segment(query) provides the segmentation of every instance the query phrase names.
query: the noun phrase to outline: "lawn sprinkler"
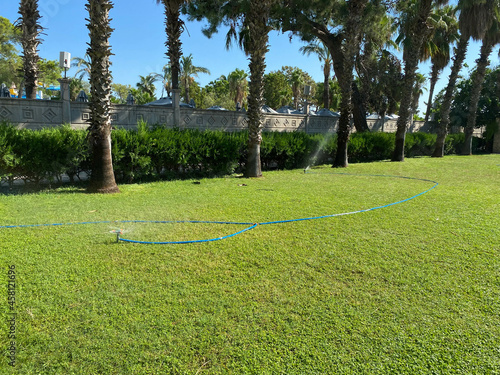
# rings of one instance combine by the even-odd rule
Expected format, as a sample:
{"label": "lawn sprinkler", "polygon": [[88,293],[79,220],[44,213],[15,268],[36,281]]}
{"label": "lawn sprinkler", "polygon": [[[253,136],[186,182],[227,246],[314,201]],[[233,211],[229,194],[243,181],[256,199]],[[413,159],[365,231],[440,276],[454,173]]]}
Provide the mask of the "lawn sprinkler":
{"label": "lawn sprinkler", "polygon": [[120,239],[120,235],[123,234],[124,231],[121,229],[116,229],[109,232],[112,233],[116,234],[116,242],[119,243]]}
{"label": "lawn sprinkler", "polygon": [[310,166],[306,166],[308,167],[304,168],[304,174],[307,173],[307,172],[310,168]]}

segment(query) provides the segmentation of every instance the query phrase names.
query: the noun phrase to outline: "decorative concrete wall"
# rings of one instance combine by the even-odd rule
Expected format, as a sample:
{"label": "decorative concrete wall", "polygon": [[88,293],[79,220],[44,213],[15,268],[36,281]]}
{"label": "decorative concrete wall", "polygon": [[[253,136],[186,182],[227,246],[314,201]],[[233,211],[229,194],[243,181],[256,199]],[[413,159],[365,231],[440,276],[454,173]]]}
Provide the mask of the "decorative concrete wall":
{"label": "decorative concrete wall", "polygon": [[[88,103],[76,102],[71,102],[69,106],[63,101],[55,101],[0,98],[0,121],[5,120],[22,128],[39,129],[45,127],[54,127],[62,124],[64,118],[70,119],[71,127],[78,129],[87,128],[90,115]],[[185,108],[180,108],[180,129],[187,129],[239,131],[247,128],[247,117],[245,113],[232,111],[221,111]],[[338,118],[334,117],[280,114],[264,114],[263,130],[284,132],[301,131],[309,133],[319,133],[336,132],[338,128]],[[140,120],[152,124],[165,124],[173,127],[174,121],[174,113],[173,108],[154,106],[122,105],[113,105],[111,115],[113,127],[135,128]],[[396,132],[396,121],[366,120],[371,131],[390,132]],[[423,122],[414,121],[409,128],[408,132],[426,131]]]}

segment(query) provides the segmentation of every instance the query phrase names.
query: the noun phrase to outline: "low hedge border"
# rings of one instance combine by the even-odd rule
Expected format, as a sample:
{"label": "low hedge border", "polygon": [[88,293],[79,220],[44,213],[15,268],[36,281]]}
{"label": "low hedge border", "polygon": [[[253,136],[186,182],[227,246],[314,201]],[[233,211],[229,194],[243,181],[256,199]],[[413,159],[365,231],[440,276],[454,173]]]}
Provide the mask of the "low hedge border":
{"label": "low hedge border", "polygon": [[[115,129],[112,134],[113,163],[117,180],[123,182],[144,181],[171,178],[217,176],[243,172],[246,161],[248,132],[231,133],[220,131],[210,131],[169,129],[162,126],[150,126],[140,122],[136,130]],[[65,174],[72,182],[90,172],[89,152],[86,132],[82,130],[72,130],[69,125],[39,130],[18,129],[4,122],[0,127],[0,180],[11,184],[17,179],[35,183],[43,181],[60,182]],[[264,170],[303,168],[310,165],[331,163],[336,150],[336,135],[320,134],[264,132],[261,147],[261,162]],[[350,163],[367,162],[390,159],[394,149],[395,135],[391,133],[355,133],[351,135],[348,151]],[[429,156],[433,149],[437,135],[424,133],[411,133],[406,136],[405,157]],[[453,134],[446,137],[445,154],[458,153],[464,141],[464,134]],[[485,140],[474,138],[474,153],[484,152]]]}

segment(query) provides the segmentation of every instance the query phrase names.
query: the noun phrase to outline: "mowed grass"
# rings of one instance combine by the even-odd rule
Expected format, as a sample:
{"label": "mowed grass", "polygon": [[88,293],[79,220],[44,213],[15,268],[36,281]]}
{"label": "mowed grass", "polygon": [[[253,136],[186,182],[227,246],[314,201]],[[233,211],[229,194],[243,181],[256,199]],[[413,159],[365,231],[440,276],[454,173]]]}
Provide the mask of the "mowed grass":
{"label": "mowed grass", "polygon": [[[119,186],[123,193],[111,196],[89,195],[74,187],[33,194],[0,196],[0,225],[126,220],[200,220],[264,222],[355,211],[406,199],[433,186],[430,182],[367,175],[392,175],[436,180],[440,186],[410,201],[364,213],[317,220],[261,226],[237,236],[217,242],[176,245],[146,245],[118,243],[112,229],[123,228],[125,238],[147,241],[194,240],[224,236],[247,227],[237,225],[112,223],[12,229],[0,229],[0,281],[7,290],[7,265],[15,265],[17,273],[16,308],[17,359],[14,369],[7,365],[7,324],[2,322],[0,374],[500,374],[500,155],[482,156],[408,159],[403,163],[352,164],[347,170],[316,169],[317,174],[304,174],[302,170],[267,172],[262,179],[225,178],[167,182]],[[0,298],[2,321],[6,322],[8,306],[5,291]]]}

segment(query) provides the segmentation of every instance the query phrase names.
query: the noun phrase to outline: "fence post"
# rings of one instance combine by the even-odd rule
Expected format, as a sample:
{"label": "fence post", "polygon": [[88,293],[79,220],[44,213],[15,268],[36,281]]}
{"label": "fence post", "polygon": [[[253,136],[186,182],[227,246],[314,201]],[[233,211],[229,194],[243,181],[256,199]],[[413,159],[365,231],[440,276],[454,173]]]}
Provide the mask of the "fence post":
{"label": "fence post", "polygon": [[61,93],[62,109],[62,120],[64,124],[71,124],[71,113],[70,90],[69,86],[71,79],[65,78],[60,78],[62,79],[58,79],[58,80],[60,84]]}

